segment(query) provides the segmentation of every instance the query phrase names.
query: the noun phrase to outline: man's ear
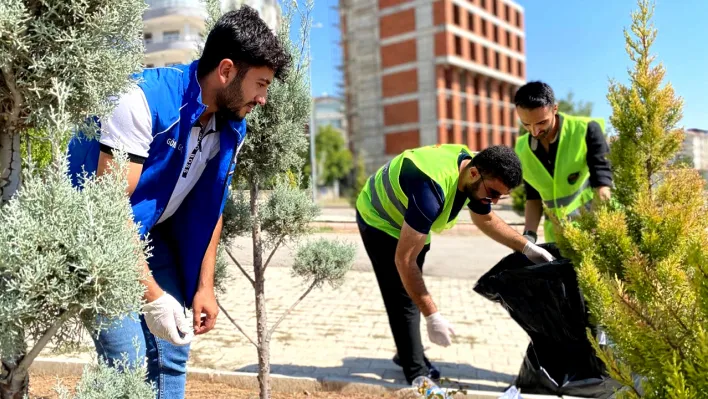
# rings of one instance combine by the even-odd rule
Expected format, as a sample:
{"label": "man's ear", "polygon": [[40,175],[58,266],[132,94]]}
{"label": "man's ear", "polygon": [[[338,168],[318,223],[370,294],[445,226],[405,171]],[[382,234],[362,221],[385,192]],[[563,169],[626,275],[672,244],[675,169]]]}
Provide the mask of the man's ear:
{"label": "man's ear", "polygon": [[234,78],[237,73],[237,68],[231,59],[222,59],[217,68],[219,80],[222,84],[226,85]]}
{"label": "man's ear", "polygon": [[472,179],[473,182],[477,180],[480,175],[479,171],[478,170],[475,166],[471,166],[469,169],[469,174]]}

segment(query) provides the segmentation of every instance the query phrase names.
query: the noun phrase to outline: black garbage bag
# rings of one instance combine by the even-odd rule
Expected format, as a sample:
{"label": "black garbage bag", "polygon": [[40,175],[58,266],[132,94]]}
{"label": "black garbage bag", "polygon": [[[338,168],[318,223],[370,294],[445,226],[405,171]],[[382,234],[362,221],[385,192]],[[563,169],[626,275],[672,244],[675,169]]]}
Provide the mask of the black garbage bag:
{"label": "black garbage bag", "polygon": [[576,273],[570,260],[561,257],[558,248],[552,244],[540,244],[557,259],[552,262],[535,265],[523,254],[517,252],[505,257],[478,280],[474,290],[490,300],[501,304],[515,321],[524,329],[531,339],[524,360],[514,384],[522,393],[550,394],[597,398],[609,398],[621,387],[619,383],[608,377],[603,363],[596,355],[586,335],[587,327],[595,333],[595,327],[589,322],[589,314],[578,285]]}

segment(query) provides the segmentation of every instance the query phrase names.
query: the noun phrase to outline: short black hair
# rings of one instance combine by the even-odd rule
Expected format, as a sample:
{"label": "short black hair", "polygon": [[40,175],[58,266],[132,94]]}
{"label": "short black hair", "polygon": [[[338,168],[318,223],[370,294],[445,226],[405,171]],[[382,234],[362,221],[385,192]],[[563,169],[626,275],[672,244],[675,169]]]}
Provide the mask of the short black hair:
{"label": "short black hair", "polygon": [[512,148],[504,145],[495,145],[485,149],[475,155],[469,165],[477,168],[477,169],[484,178],[499,179],[507,188],[512,189],[520,185],[522,180],[522,171],[520,159]]}
{"label": "short black hair", "polygon": [[237,10],[227,12],[220,17],[207,37],[198,66],[198,77],[203,77],[216,68],[223,59],[229,59],[233,61],[242,75],[250,68],[267,66],[273,70],[275,78],[283,80],[287,77],[291,62],[291,57],[279,39],[261,18],[256,10],[244,4]]}
{"label": "short black hair", "polygon": [[514,97],[514,102],[517,107],[529,110],[544,107],[553,106],[555,103],[555,97],[552,88],[546,83],[539,81],[533,81],[524,85],[518,89]]}

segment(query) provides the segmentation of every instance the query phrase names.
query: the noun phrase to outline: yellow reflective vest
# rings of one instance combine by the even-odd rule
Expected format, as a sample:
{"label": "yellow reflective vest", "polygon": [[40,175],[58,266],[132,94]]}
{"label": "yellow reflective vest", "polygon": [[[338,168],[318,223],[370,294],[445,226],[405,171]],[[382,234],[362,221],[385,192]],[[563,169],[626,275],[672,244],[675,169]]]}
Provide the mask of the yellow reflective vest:
{"label": "yellow reflective vest", "polygon": [[[430,230],[437,233],[453,227],[457,221],[457,217],[449,221],[450,216],[456,193],[460,174],[458,163],[458,158],[461,152],[465,152],[472,156],[476,155],[463,145],[445,144],[422,147],[406,150],[381,167],[377,172],[368,179],[357,199],[356,207],[362,218],[368,225],[385,232],[395,238],[399,238],[409,200],[406,194],[402,191],[399,180],[403,159],[410,159],[420,171],[424,173],[440,186],[443,191],[444,199],[443,210],[433,223]],[[426,242],[429,243],[431,237],[429,233]]]}
{"label": "yellow reflective vest", "polygon": [[[589,209],[594,196],[590,182],[590,175],[587,163],[587,149],[586,138],[588,123],[592,121],[598,122],[604,132],[604,119],[574,116],[559,113],[562,117],[562,123],[559,135],[559,142],[552,176],[533,152],[530,146],[530,133],[525,134],[518,139],[514,150],[520,158],[524,180],[540,193],[546,213],[557,216],[560,220],[567,218],[571,220],[580,215],[581,208]],[[555,242],[554,227],[551,219],[547,216],[544,223],[544,237],[546,242]]]}

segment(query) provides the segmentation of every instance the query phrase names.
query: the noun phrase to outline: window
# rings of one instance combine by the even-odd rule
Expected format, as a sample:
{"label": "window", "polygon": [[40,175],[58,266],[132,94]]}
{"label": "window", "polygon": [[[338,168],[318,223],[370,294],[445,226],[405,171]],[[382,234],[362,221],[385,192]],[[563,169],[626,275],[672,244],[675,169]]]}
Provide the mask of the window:
{"label": "window", "polygon": [[493,38],[496,43],[500,42],[499,41],[499,28],[495,23],[493,30]]}
{"label": "window", "polygon": [[454,137],[452,125],[448,125],[446,131],[447,129],[447,143],[454,143]]}
{"label": "window", "polygon": [[521,36],[517,36],[517,51],[522,52],[523,52],[523,44]]}
{"label": "window", "polygon": [[482,35],[486,37],[487,33],[487,26],[488,22],[487,20],[483,20],[482,23]]}
{"label": "window", "polygon": [[506,117],[505,119],[504,107],[500,107],[499,110],[499,122],[500,126],[506,126],[507,124]]}
{"label": "window", "polygon": [[445,80],[445,86],[447,89],[451,89],[452,85],[452,71],[450,68],[446,68],[444,72]]}
{"label": "window", "polygon": [[446,119],[452,120],[453,118],[453,107],[452,96],[448,94],[447,96],[446,94]]}
{"label": "window", "polygon": [[458,5],[454,5],[453,10],[454,25],[460,26],[461,24],[461,17],[460,13],[461,11],[459,6]]}
{"label": "window", "polygon": [[492,0],[493,12],[494,15],[497,16],[498,16],[498,0]]}
{"label": "window", "polygon": [[482,52],[483,54],[483,65],[488,66],[489,66],[488,51],[486,47],[484,47]]}
{"label": "window", "polygon": [[470,13],[467,14],[468,18],[468,31],[473,32],[474,32],[475,28],[474,18],[474,14]]}
{"label": "window", "polygon": [[511,74],[512,72],[512,60],[510,56],[505,57],[507,58],[506,68],[506,72]]}
{"label": "window", "polygon": [[461,113],[460,120],[463,121],[468,121],[467,108],[467,103],[468,99],[466,96],[462,96],[461,99]]}
{"label": "window", "polygon": [[470,56],[471,60],[476,62],[477,61],[476,52],[476,43],[471,41],[469,42],[470,46]]}
{"label": "window", "polygon": [[474,108],[475,109],[475,113],[474,120],[477,122],[479,122],[481,114],[481,108],[480,103],[481,102],[477,101]]}
{"label": "window", "polygon": [[459,56],[463,55],[462,54],[462,40],[460,37],[456,36],[455,37],[455,54]]}
{"label": "window", "polygon": [[178,31],[164,31],[163,34],[163,40],[167,42],[178,41],[180,37],[180,32]]}
{"label": "window", "polygon": [[510,31],[506,31],[506,43],[505,43],[507,47],[511,48],[512,42],[511,36],[511,32]]}
{"label": "window", "polygon": [[495,69],[500,70],[500,55],[498,51],[495,51]]}
{"label": "window", "polygon": [[510,22],[510,8],[508,4],[506,5],[505,6],[505,20],[508,22]]}
{"label": "window", "polygon": [[481,0],[481,8],[486,10],[486,0]]}
{"label": "window", "polygon": [[523,75],[523,66],[522,61],[518,60],[517,63],[517,76],[522,77]]}
{"label": "window", "polygon": [[517,9],[515,13],[516,15],[516,25],[517,27],[521,28],[521,14]]}
{"label": "window", "polygon": [[467,75],[466,71],[462,70],[459,73],[459,77],[460,91],[463,92],[466,90],[467,80]]}
{"label": "window", "polygon": [[153,37],[152,33],[147,32],[149,33],[144,33],[144,42],[145,44],[149,44],[152,43]]}
{"label": "window", "polygon": [[[474,85],[473,89],[474,91],[474,95],[478,95],[479,93],[479,79],[480,78],[476,77],[474,79]],[[479,113],[476,114],[479,115]]]}

